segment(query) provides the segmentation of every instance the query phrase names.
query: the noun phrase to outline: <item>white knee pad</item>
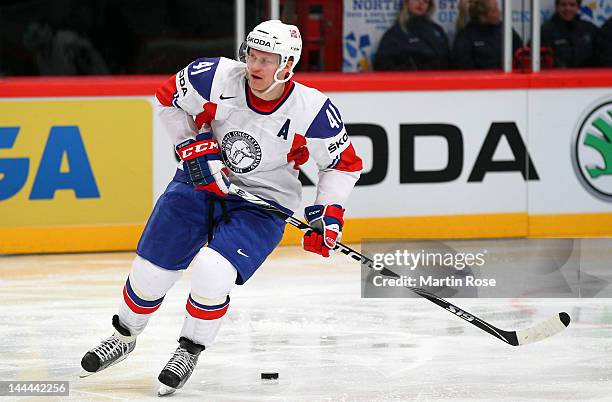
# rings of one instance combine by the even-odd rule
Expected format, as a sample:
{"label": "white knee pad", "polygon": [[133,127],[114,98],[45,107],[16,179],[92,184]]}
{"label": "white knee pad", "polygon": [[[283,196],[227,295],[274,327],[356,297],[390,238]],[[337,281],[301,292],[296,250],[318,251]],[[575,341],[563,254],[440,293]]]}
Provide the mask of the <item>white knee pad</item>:
{"label": "white knee pad", "polygon": [[[208,247],[204,247],[198,253],[192,262],[191,266],[192,272],[192,278],[191,293],[193,298],[200,303],[210,305],[220,304],[224,302],[227,296],[234,285],[237,277],[237,272],[233,265],[224,257],[216,251]],[[202,299],[209,299],[207,301]]]}
{"label": "white knee pad", "polygon": [[159,267],[139,256],[136,256],[133,262],[131,271],[124,287],[122,300],[120,304],[118,313],[120,323],[130,331],[131,335],[137,335],[143,331],[151,315],[159,308],[166,293],[176,282],[182,276],[182,271],[177,271],[167,270]]}
{"label": "white knee pad", "polygon": [[167,292],[180,278],[182,274],[183,270],[168,270],[157,266],[140,256],[136,256],[133,262],[131,271],[129,277],[131,285],[136,294],[144,299],[151,300],[155,300],[164,296]]}

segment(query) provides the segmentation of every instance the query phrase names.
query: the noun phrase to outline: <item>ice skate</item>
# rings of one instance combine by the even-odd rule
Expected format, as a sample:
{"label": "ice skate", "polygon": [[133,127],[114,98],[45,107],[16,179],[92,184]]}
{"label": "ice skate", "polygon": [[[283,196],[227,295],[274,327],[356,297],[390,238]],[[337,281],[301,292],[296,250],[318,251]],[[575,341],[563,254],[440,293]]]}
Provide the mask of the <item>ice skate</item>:
{"label": "ice skate", "polygon": [[179,340],[179,346],[175,351],[169,361],[159,375],[158,379],[161,385],[158,391],[158,396],[163,396],[171,394],[184,385],[191,375],[197,363],[200,352],[204,350],[204,346],[196,344],[186,338],[182,337]]}
{"label": "ice skate", "polygon": [[129,330],[120,325],[118,316],[114,315],[112,321],[113,326],[116,331],[112,336],[104,340],[96,347],[87,352],[83,357],[81,361],[82,370],[80,374],[81,378],[86,377],[103,370],[123,360],[134,350],[136,342],[136,337],[131,335]]}

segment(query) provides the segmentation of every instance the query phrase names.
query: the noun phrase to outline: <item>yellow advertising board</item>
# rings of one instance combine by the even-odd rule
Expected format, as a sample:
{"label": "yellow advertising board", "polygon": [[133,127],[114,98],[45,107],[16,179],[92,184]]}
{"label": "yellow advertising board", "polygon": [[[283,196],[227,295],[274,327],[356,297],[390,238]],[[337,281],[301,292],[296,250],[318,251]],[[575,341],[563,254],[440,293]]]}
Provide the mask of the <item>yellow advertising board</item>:
{"label": "yellow advertising board", "polygon": [[0,253],[87,251],[111,249],[133,249],[152,207],[152,107],[145,99],[81,99],[77,100],[12,100],[0,101]]}

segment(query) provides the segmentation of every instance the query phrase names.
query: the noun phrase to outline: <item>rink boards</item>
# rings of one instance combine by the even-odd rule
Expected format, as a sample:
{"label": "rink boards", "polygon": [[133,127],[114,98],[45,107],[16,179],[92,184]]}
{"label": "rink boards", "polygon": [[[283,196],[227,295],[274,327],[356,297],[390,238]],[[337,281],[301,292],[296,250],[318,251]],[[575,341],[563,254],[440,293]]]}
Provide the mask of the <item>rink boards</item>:
{"label": "rink boards", "polygon": [[[354,243],[363,238],[395,237],[436,238],[542,236],[612,236],[612,105],[612,71],[604,70],[577,74],[544,72],[540,75],[488,73],[476,74],[374,74],[370,75],[304,74],[297,80],[322,89],[333,100],[359,154],[364,158],[364,172],[347,205],[347,222],[343,240]],[[133,250],[155,199],[162,193],[176,167],[172,145],[153,112],[153,93],[163,76],[130,79],[0,80],[0,253]],[[311,161],[304,168],[304,206],[314,199],[316,169]],[[299,233],[288,227],[283,242],[290,245],[299,242]]]}

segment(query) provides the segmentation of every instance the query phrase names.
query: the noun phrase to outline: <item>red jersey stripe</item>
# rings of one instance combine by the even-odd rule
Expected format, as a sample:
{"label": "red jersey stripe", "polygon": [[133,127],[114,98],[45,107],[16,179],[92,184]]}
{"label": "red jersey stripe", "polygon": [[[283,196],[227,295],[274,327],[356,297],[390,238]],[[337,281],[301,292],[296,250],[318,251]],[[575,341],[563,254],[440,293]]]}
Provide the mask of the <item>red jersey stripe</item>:
{"label": "red jersey stripe", "polygon": [[209,125],[214,119],[216,114],[217,106],[214,102],[208,102],[203,105],[203,111],[196,116],[195,121],[196,126],[199,131],[204,123]]}
{"label": "red jersey stripe", "polygon": [[156,97],[161,104],[165,106],[173,106],[172,101],[176,92],[176,75],[171,76],[163,85],[158,88],[155,94]]}
{"label": "red jersey stripe", "polygon": [[350,172],[361,171],[363,168],[363,164],[361,159],[356,153],[352,144],[348,144],[350,145],[341,153],[340,158],[341,158],[337,165],[333,168],[337,170]]}

